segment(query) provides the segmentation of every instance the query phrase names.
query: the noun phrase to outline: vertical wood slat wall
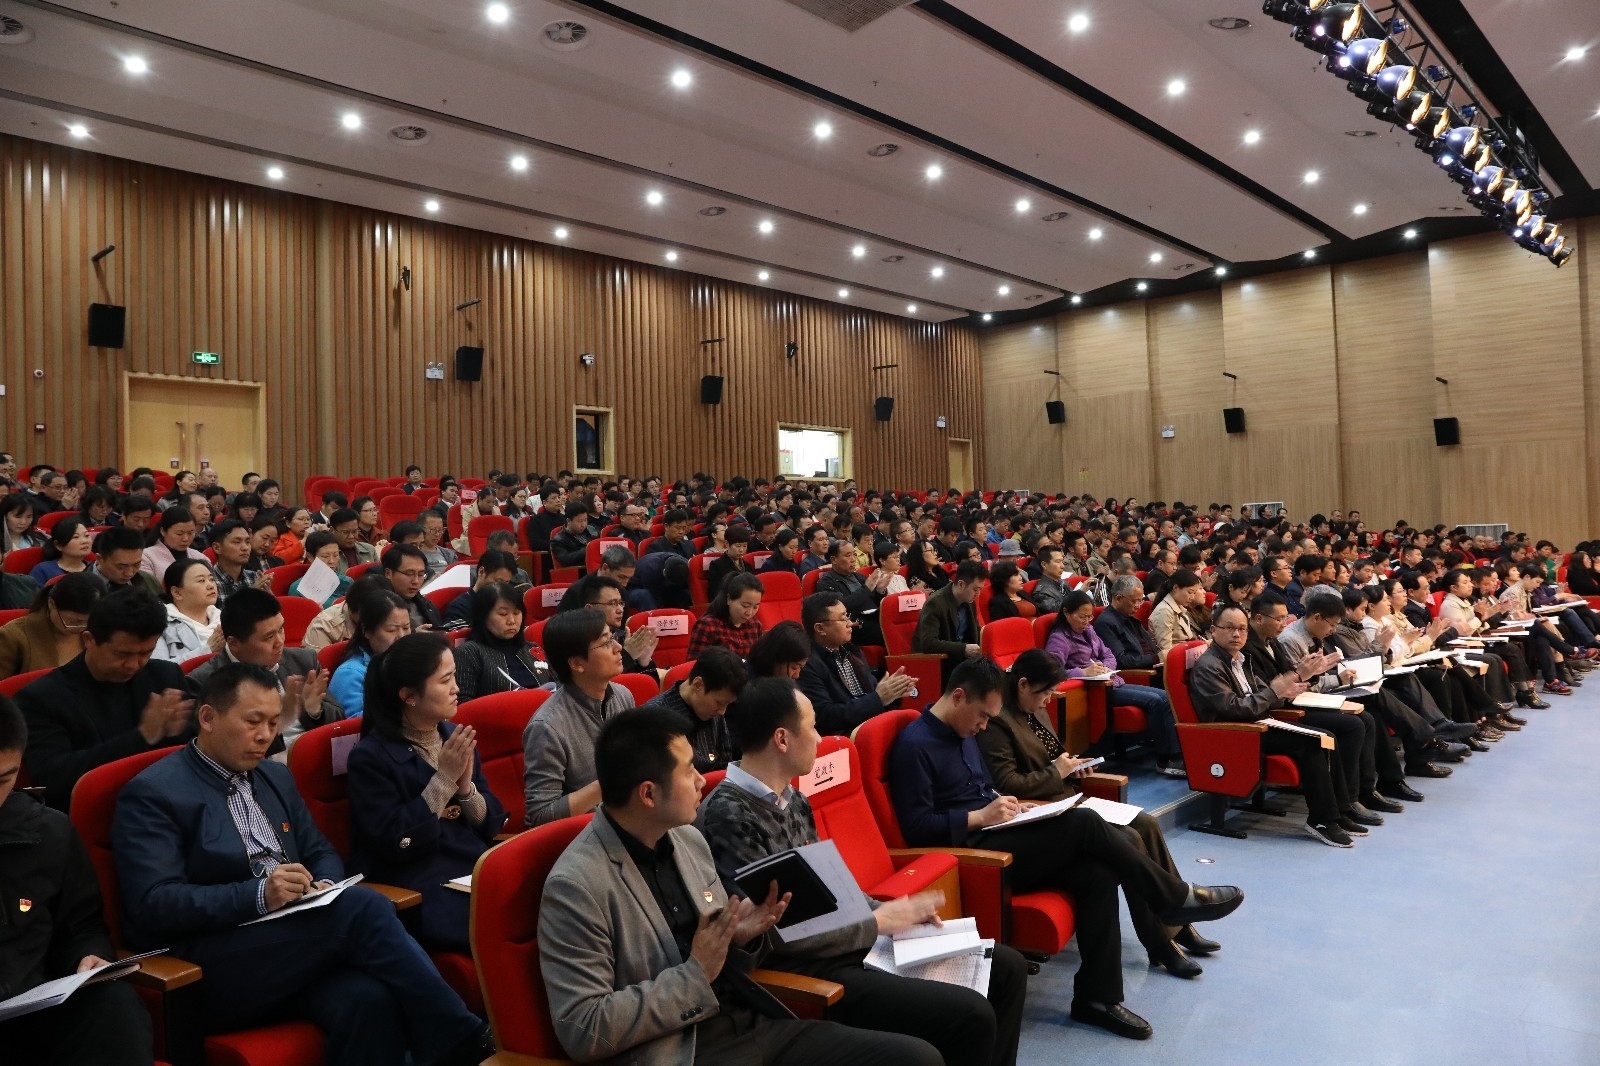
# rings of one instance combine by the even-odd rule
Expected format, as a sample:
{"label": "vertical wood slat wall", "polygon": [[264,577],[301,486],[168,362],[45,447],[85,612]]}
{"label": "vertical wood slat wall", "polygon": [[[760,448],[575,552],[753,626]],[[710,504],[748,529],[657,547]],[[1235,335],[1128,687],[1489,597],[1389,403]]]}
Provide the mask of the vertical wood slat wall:
{"label": "vertical wood slat wall", "polygon": [[[755,287],[128,162],[21,138],[0,136],[0,378],[0,445],[24,463],[123,465],[120,384],[126,371],[266,384],[268,435],[264,470],[294,488],[311,472],[393,475],[413,461],[432,473],[480,476],[489,468],[551,471],[573,465],[573,406],[613,409],[618,473],[775,475],[778,422],[839,426],[852,431],[855,476],[862,485],[929,488],[947,481],[947,436],[973,439],[975,468],[982,480],[985,437],[978,340],[968,327],[906,320]],[[86,317],[91,301],[128,307],[128,344],[120,351],[87,348]],[[486,348],[482,382],[455,382],[454,350],[468,344]],[[721,405],[700,405],[698,384],[705,373],[726,378]],[[897,398],[891,422],[875,423],[871,403],[878,394]],[[221,352],[221,367],[194,366],[193,350]],[[446,381],[423,379],[429,361],[446,363]],[[108,243],[118,248],[95,268],[88,257]],[[596,353],[592,369],[579,365],[580,352]],[[793,361],[783,355],[790,339],[801,347]],[[401,286],[400,267],[411,269],[411,290]],[[482,302],[458,313],[454,305],[475,298]]]}
{"label": "vertical wood slat wall", "polygon": [[[1570,548],[1600,530],[1600,268],[1581,254],[1560,271],[1493,233],[1434,244],[1425,251],[1228,282],[1209,292],[1078,311],[983,332],[991,479],[994,483],[1195,503],[1284,500],[1296,519],[1336,508],[1361,510],[1369,525],[1502,522]],[[1045,395],[1027,394],[1059,360],[1070,424],[1041,427]],[[1462,445],[1435,447],[1432,419],[1458,417]],[[1568,224],[1583,248],[1600,236],[1600,217]],[[1222,408],[1244,407],[1247,433],[1225,434]],[[1020,418],[1031,426],[1032,448],[999,437]],[[1148,382],[1148,405],[1138,403],[1143,375]],[[1166,424],[1175,427],[1175,439],[1159,437]]]}

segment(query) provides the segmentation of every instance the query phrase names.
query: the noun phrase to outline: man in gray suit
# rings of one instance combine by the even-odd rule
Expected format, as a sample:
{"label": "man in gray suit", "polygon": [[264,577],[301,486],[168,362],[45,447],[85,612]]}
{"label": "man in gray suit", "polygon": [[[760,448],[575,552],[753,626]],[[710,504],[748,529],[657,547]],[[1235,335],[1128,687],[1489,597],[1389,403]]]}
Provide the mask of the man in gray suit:
{"label": "man in gray suit", "polygon": [[229,662],[244,662],[265,668],[276,676],[283,701],[283,717],[280,722],[280,735],[288,742],[307,729],[341,719],[344,713],[338,701],[327,693],[328,672],[319,669],[316,653],[307,649],[284,647],[285,620],[276,597],[264,589],[242,588],[227,599],[222,608],[219,631],[223,639],[223,649],[185,678],[188,686],[197,698],[212,674]]}
{"label": "man in gray suit", "polygon": [[915,1037],[853,1029],[831,1022],[797,1020],[749,977],[787,903],[772,890],[761,905],[726,892],[705,840],[693,826],[703,783],[680,717],[665,709],[626,710],[605,722],[594,745],[602,807],[555,864],[544,886],[537,936],[552,1022],[563,1048],[576,1062],[625,1062],[642,1066],[814,1066],[943,1066],[933,1046]]}

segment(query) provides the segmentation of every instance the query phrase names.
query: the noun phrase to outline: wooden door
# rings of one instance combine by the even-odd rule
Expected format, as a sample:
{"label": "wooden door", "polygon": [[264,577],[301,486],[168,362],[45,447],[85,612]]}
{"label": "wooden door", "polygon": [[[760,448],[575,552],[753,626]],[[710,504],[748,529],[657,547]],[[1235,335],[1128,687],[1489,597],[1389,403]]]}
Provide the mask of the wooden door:
{"label": "wooden door", "polygon": [[970,491],[974,488],[974,480],[972,456],[972,443],[970,439],[950,438],[948,442],[948,460],[949,486],[965,492]]}
{"label": "wooden door", "polygon": [[126,378],[124,469],[145,466],[168,471],[215,468],[223,485],[237,485],[244,472],[259,470],[263,455],[263,390],[259,384],[223,382],[131,375]]}

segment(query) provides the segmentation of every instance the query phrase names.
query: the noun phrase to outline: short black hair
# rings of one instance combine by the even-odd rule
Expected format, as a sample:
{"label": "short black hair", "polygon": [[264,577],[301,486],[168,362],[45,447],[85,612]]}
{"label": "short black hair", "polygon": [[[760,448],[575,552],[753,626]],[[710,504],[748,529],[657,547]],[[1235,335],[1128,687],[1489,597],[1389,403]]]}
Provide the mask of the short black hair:
{"label": "short black hair", "polygon": [[1303,605],[1306,617],[1314,616],[1327,620],[1342,620],[1345,614],[1344,604],[1340,596],[1329,593],[1316,593],[1306,598]]}
{"label": "short black hair", "polygon": [[221,609],[220,628],[223,636],[243,641],[250,638],[259,622],[281,615],[282,609],[276,597],[269,591],[252,587],[245,587],[228,596]]}
{"label": "short black hair", "polygon": [[419,690],[439,668],[442,658],[450,651],[449,640],[440,633],[407,633],[370,662],[364,683],[361,732],[363,736],[372,733],[389,740],[402,741],[404,702],[400,692],[404,689]]}
{"label": "short black hair", "polygon": [[694,661],[688,676],[689,680],[700,679],[706,691],[727,691],[738,697],[746,682],[747,675],[744,663],[733,649],[720,645],[714,645],[704,649]]}
{"label": "short black hair", "polygon": [[982,563],[971,559],[967,559],[960,562],[951,578],[952,583],[969,583],[986,580],[989,571]]}
{"label": "short black hair", "polygon": [[968,698],[982,699],[992,694],[1004,692],[1005,675],[994,661],[986,657],[966,658],[953,669],[945,687],[945,694],[949,694],[959,687]]}
{"label": "short black hair", "polygon": [[727,718],[729,728],[742,751],[747,753],[765,750],[778,728],[798,729],[799,723],[799,708],[795,683],[786,677],[765,676],[752,679],[745,687],[737,702],[729,711]]}
{"label": "short black hair", "polygon": [[230,518],[218,523],[207,535],[207,543],[214,545],[224,541],[228,535],[237,530],[245,530],[248,534],[249,530],[244,523]]}
{"label": "short black hair", "polygon": [[1266,611],[1281,605],[1287,607],[1287,600],[1281,593],[1274,589],[1268,587],[1252,599],[1250,607],[1251,615],[1265,615]]}
{"label": "short black hair", "polygon": [[[686,736],[687,723],[678,713],[664,707],[631,709],[615,715],[604,723],[595,742],[594,761],[603,804],[607,807],[620,810],[629,806],[640,785],[648,781],[667,787],[677,763],[672,752],[673,740]],[[571,612],[573,616],[591,612]],[[557,615],[552,622],[565,616]]]}
{"label": "short black hair", "polygon": [[515,576],[518,571],[517,557],[512,554],[498,549],[486,549],[479,557],[477,567],[477,574],[487,572],[492,573],[499,570],[510,570]]}
{"label": "short black hair", "polygon": [[337,527],[349,523],[359,521],[359,515],[354,509],[341,506],[332,513],[328,523],[330,527]]}
{"label": "short black hair", "polygon": [[245,684],[253,684],[274,693],[278,691],[278,681],[274,673],[260,666],[239,661],[227,660],[206,678],[200,694],[200,702],[222,713],[229,711],[238,699],[239,691]]}
{"label": "short black hair", "polygon": [[560,683],[569,684],[572,680],[571,658],[586,659],[594,642],[609,631],[604,616],[598,611],[582,609],[557,613],[548,620],[543,631],[542,642],[550,666]]}
{"label": "short black hair", "polygon": [[811,645],[807,632],[802,624],[791,619],[786,619],[777,623],[753,644],[746,660],[750,679],[774,676],[780,666],[792,663],[806,663],[810,657]]}
{"label": "short black hair", "polygon": [[0,695],[0,751],[19,752],[26,748],[28,736],[26,721],[18,706],[8,696]]}
{"label": "short black hair", "polygon": [[422,550],[414,545],[393,544],[384,551],[381,561],[381,566],[384,571],[397,573],[406,558],[414,559],[421,562],[426,566],[426,557]]}

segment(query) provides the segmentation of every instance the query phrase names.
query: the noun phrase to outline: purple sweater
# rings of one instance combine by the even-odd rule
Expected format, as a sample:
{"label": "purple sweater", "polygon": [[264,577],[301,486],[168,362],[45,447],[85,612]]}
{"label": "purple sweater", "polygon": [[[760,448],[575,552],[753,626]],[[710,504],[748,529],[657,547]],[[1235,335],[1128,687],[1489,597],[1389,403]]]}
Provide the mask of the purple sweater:
{"label": "purple sweater", "polygon": [[[1066,666],[1068,678],[1081,678],[1091,661],[1098,661],[1114,672],[1118,668],[1114,655],[1103,642],[1092,625],[1080,633],[1073,632],[1070,627],[1058,625],[1051,631],[1044,650]],[[1118,676],[1113,676],[1111,684],[1118,687],[1125,682]]]}

